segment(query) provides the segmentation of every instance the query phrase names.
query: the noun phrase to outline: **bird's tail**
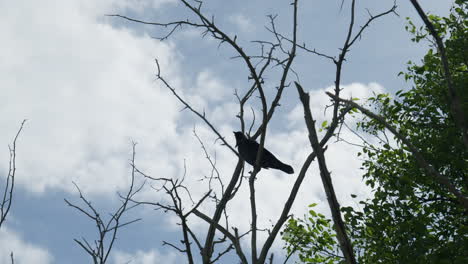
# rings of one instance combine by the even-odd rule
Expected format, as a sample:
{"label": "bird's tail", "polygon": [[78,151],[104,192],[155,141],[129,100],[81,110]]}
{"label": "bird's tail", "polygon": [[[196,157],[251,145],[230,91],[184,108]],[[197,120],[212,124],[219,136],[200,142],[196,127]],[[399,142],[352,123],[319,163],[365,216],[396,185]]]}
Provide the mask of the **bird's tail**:
{"label": "bird's tail", "polygon": [[278,168],[276,168],[284,172],[289,174],[293,174],[294,172],[293,168],[289,165],[283,163],[279,164]]}

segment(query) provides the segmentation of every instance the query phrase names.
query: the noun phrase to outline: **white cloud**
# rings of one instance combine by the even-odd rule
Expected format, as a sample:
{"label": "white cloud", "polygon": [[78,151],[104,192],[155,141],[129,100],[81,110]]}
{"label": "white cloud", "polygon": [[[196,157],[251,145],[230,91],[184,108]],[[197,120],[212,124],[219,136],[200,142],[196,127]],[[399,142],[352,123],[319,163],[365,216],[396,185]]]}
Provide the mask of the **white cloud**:
{"label": "white cloud", "polygon": [[229,87],[212,72],[208,70],[203,70],[198,74],[196,82],[196,89],[195,93],[201,96],[207,100],[215,102],[224,100],[227,94],[230,94],[231,90]]}
{"label": "white cloud", "polygon": [[144,9],[151,8],[158,8],[165,4],[170,3],[174,3],[177,1],[173,0],[125,0],[121,1],[109,0],[107,1],[112,1],[114,5],[118,7],[120,9],[125,9],[123,8],[139,11],[144,11]]}
{"label": "white cloud", "polygon": [[[127,181],[127,165],[131,138],[141,143],[140,150],[157,150],[157,145],[174,136],[175,122],[179,114],[175,99],[154,81],[155,64],[153,58],[159,58],[163,73],[176,83],[178,79],[173,77],[177,64],[177,56],[173,45],[160,43],[145,35],[138,36],[126,28],[117,29],[100,22],[102,15],[112,10],[117,1],[100,1],[91,12],[92,1],[46,1],[34,3],[18,0],[0,8],[9,12],[0,18],[0,29],[3,33],[0,60],[2,95],[3,101],[0,107],[1,142],[4,147],[12,137],[22,119],[29,119],[18,143],[18,183],[35,192],[42,192],[48,188],[73,189],[70,181],[75,180],[86,190],[97,192],[115,191],[115,187],[123,187]],[[8,150],[0,152],[1,161],[7,160]],[[170,166],[162,165],[164,171],[170,171]],[[28,18],[18,24],[18,17]],[[1,166],[4,171],[7,162],[2,162]]]}
{"label": "white cloud", "polygon": [[234,24],[237,28],[244,32],[250,32],[254,31],[255,28],[251,20],[243,14],[238,13],[238,14],[231,15],[229,18],[229,21]]}
{"label": "white cloud", "polygon": [[53,256],[45,249],[36,245],[34,245],[23,240],[22,235],[18,234],[18,233],[11,230],[4,226],[2,226],[0,230],[0,263],[11,263],[10,255],[12,251],[13,253],[15,263],[24,263],[47,264],[53,262]]}
{"label": "white cloud", "polygon": [[172,252],[165,254],[161,253],[157,250],[141,251],[140,250],[134,253],[129,253],[121,251],[115,251],[113,257],[114,255],[113,264],[125,264],[129,263],[134,264],[175,264],[184,262],[179,256]]}

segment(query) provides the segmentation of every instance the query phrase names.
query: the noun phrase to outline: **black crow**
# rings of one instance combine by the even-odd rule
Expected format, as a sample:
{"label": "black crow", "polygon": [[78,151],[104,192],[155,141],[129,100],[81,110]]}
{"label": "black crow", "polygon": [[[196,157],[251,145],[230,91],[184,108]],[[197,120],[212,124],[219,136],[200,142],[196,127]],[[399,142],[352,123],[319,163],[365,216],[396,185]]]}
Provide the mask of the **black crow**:
{"label": "black crow", "polygon": [[[234,132],[236,140],[236,147],[238,147],[239,154],[241,158],[254,167],[259,147],[259,144],[255,141],[247,138],[243,133],[238,131],[239,132]],[[293,168],[289,165],[285,164],[280,161],[270,152],[264,147],[262,154],[262,158],[260,164],[261,168],[270,169],[268,168],[278,169],[284,172],[289,174],[293,174],[294,172]]]}

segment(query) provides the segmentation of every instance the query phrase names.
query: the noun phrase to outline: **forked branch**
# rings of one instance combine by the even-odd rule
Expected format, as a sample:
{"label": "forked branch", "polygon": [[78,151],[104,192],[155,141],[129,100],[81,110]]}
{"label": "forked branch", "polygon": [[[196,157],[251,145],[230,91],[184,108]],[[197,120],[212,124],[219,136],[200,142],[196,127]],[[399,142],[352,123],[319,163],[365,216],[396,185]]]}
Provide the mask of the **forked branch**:
{"label": "forked branch", "polygon": [[80,199],[84,205],[78,205],[68,201],[67,199],[64,199],[67,205],[77,210],[95,223],[98,233],[97,238],[93,243],[89,243],[86,238],[78,239],[73,239],[92,259],[94,264],[102,264],[106,263],[114,245],[118,231],[123,227],[141,220],[140,218],[127,221],[123,221],[122,217],[130,210],[137,206],[139,204],[131,205],[130,203],[135,195],[143,188],[144,183],[139,186],[135,186],[135,157],[136,153],[135,148],[136,144],[133,142],[133,152],[131,162],[132,171],[131,176],[131,180],[129,188],[125,195],[118,194],[122,204],[114,211],[116,212],[110,214],[110,218],[106,220],[85,196],[76,183],[73,183],[78,191]]}

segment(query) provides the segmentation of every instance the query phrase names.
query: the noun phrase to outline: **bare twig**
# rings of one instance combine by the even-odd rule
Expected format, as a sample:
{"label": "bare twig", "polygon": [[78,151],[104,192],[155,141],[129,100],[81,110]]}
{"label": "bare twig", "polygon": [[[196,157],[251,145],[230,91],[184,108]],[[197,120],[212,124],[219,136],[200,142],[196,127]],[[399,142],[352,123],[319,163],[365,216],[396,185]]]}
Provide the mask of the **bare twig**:
{"label": "bare twig", "polygon": [[[266,129],[266,125],[271,119],[277,106],[279,106],[280,99],[282,98],[282,94],[284,90],[287,86],[286,83],[290,69],[296,56],[297,34],[297,25],[298,17],[297,13],[298,5],[298,0],[292,2],[293,8],[293,22],[292,33],[293,31],[292,45],[291,49],[288,53],[288,57],[285,64],[281,77],[280,82],[278,89],[269,109],[268,113],[266,113],[267,109],[265,105],[263,105],[264,117],[263,121],[264,123],[262,127],[261,125],[255,134],[254,133],[253,139],[259,136],[262,131]],[[272,20],[272,24],[273,32],[277,38],[276,31],[274,28],[274,24]],[[260,153],[261,147],[259,153]]]}
{"label": "bare twig", "polygon": [[[211,174],[208,178],[209,184],[209,189],[212,190],[211,183],[213,179],[213,178],[217,179],[219,184],[221,188],[221,192],[224,193],[224,184],[220,176],[220,174],[217,168],[216,163],[216,155],[214,160],[212,159],[207,150],[204,143],[203,142],[196,132],[195,128],[194,127],[193,132],[194,136],[196,137],[204,153],[206,158],[210,164],[211,168]],[[213,175],[216,174],[216,176]]]}
{"label": "bare twig", "polygon": [[236,228],[235,230],[235,234],[237,235],[233,235],[227,230],[216,222],[214,221],[206,215],[195,209],[193,212],[196,215],[211,225],[212,225],[224,235],[230,239],[234,246],[236,250],[236,252],[240,258],[241,259],[241,263],[245,264],[248,263],[246,258],[242,250],[240,243],[240,238],[237,234]]}
{"label": "bare twig", "polygon": [[196,28],[204,28],[205,26],[206,25],[194,23],[187,20],[183,21],[178,21],[166,23],[162,23],[145,21],[132,18],[123,15],[115,14],[110,14],[109,17],[116,17],[124,19],[129,21],[147,25],[160,26],[166,28],[170,28],[169,32],[164,36],[162,37],[158,37],[157,39],[162,41],[167,39],[178,29],[183,27],[181,26],[188,26]]}
{"label": "bare twig", "polygon": [[240,177],[243,166],[243,162],[239,159],[232,176],[231,180],[226,188],[226,190],[221,199],[216,207],[215,212],[211,220],[209,228],[207,234],[205,242],[204,250],[202,253],[205,259],[209,261],[211,257],[213,249],[213,239],[217,228],[219,230],[217,223],[218,223],[225,208],[228,202],[232,197],[231,196]]}
{"label": "bare twig", "polygon": [[396,15],[397,15],[396,11],[395,11],[397,7],[396,2],[395,0],[394,3],[392,7],[386,11],[374,16],[369,12],[368,13],[370,17],[367,21],[360,29],[356,35],[354,37],[349,43],[348,46],[352,46],[356,40],[357,40],[361,37],[364,30],[375,20],[381,17],[392,13]]}
{"label": "bare twig", "polygon": [[156,61],[157,71],[156,76],[174,95],[185,107],[191,111],[205,122],[210,128],[218,137],[223,143],[225,145],[234,153],[238,155],[237,151],[232,147],[211,123],[206,117],[204,113],[201,113],[193,108],[191,105],[182,98],[180,96],[176,91],[162,76],[160,70],[160,66],[158,61],[156,58],[155,63]]}
{"label": "bare twig", "polygon": [[21,132],[26,121],[26,119],[22,121],[22,122],[14,138],[11,146],[9,146],[9,167],[5,185],[2,199],[0,207],[0,227],[3,225],[10,210],[12,204],[13,198],[14,187],[16,172],[16,148],[17,140]]}
{"label": "bare twig", "polygon": [[129,206],[129,204],[132,200],[134,195],[140,191],[143,187],[143,183],[140,187],[136,188],[135,183],[135,167],[136,143],[133,143],[133,149],[131,163],[132,170],[131,177],[131,182],[128,190],[125,195],[118,195],[121,200],[122,204],[117,208],[115,212],[111,214],[109,219],[105,220],[92,204],[85,196],[77,184],[73,182],[79,194],[79,199],[86,205],[84,206],[74,204],[65,199],[64,200],[67,205],[77,210],[95,222],[98,233],[98,237],[93,246],[84,238],[80,240],[76,239],[73,240],[93,259],[93,263],[100,264],[106,263],[114,245],[118,231],[123,227],[141,220],[140,218],[124,222],[122,220],[123,215],[138,205]]}

